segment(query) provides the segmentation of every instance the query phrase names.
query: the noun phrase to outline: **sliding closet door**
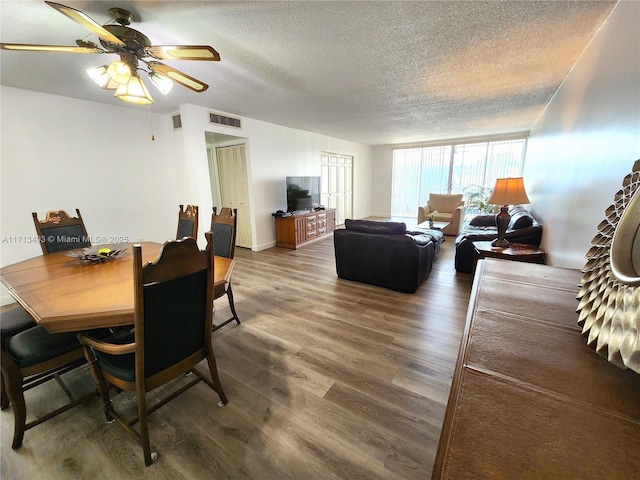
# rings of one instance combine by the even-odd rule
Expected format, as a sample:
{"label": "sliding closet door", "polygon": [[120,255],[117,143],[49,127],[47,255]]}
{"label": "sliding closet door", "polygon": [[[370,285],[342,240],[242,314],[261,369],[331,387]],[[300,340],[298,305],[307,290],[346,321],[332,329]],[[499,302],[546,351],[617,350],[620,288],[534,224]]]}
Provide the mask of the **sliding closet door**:
{"label": "sliding closet door", "polygon": [[236,245],[241,247],[252,248],[252,231],[250,213],[248,178],[246,163],[245,145],[236,145],[227,147],[216,147],[216,153],[221,201],[223,207],[236,208],[238,213]]}

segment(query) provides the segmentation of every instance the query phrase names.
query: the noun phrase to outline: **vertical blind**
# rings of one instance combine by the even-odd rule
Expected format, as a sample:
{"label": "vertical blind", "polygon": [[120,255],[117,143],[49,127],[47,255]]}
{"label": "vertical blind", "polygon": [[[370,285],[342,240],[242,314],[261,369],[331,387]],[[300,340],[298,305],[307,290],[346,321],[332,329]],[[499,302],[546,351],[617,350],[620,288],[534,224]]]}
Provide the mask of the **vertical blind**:
{"label": "vertical blind", "polygon": [[426,205],[430,193],[465,193],[465,189],[472,186],[482,189],[490,189],[494,186],[496,178],[522,176],[526,138],[513,139],[412,148],[397,149],[393,151],[392,190],[391,215],[399,217],[415,217],[419,206]]}

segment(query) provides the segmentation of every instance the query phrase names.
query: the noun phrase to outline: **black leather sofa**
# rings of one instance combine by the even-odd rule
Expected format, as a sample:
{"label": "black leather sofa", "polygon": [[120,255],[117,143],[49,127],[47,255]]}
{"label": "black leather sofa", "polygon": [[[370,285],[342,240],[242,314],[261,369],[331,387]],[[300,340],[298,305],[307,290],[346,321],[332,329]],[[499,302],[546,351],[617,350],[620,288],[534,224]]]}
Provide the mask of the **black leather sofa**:
{"label": "black leather sofa", "polygon": [[[455,270],[462,273],[471,273],[473,269],[473,263],[474,249],[472,243],[476,241],[490,241],[497,238],[497,229],[495,221],[495,215],[479,215],[473,218],[470,223],[461,230],[455,241]],[[539,247],[542,236],[542,226],[532,213],[520,205],[509,207],[509,213],[511,217],[505,236],[509,242],[530,244]]]}
{"label": "black leather sofa", "polygon": [[417,232],[407,232],[405,222],[383,222],[346,219],[345,228],[334,231],[334,245],[337,274],[339,278],[376,285],[405,293],[414,293],[430,274],[433,262],[437,257],[444,237],[441,231],[429,230]]}

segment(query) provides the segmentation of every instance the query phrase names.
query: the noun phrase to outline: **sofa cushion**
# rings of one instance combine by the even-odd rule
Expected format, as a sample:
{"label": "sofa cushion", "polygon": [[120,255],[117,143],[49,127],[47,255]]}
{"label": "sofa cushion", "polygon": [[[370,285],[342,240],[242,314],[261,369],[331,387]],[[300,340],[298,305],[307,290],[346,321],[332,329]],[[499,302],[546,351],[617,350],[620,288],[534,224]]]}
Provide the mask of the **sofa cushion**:
{"label": "sofa cushion", "polygon": [[366,220],[361,220],[345,219],[345,226],[347,230],[365,233],[380,234],[406,234],[406,224],[403,222],[382,222]]}
{"label": "sofa cushion", "polygon": [[431,193],[429,196],[429,205],[432,211],[445,212],[453,212],[462,202],[463,194],[437,194]]}

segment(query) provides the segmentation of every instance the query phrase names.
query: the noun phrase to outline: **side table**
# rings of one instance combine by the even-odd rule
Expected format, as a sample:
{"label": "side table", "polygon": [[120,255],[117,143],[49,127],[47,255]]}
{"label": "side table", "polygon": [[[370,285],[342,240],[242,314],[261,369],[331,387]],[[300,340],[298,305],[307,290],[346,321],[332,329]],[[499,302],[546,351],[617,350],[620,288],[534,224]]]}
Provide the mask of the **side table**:
{"label": "side table", "polygon": [[546,252],[540,248],[533,245],[520,243],[512,243],[507,247],[493,247],[490,241],[473,241],[474,253],[473,273],[475,270],[478,260],[485,258],[495,258],[522,262],[544,264],[546,257]]}

